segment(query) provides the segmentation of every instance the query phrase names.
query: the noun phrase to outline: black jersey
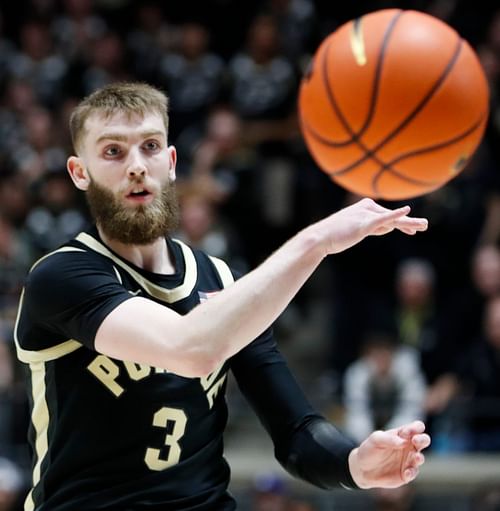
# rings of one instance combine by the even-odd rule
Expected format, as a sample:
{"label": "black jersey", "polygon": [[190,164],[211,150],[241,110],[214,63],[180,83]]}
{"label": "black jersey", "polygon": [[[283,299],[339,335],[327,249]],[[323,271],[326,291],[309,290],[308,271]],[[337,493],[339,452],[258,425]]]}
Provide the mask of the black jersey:
{"label": "black jersey", "polygon": [[140,510],[206,510],[221,511],[235,509],[235,502],[228,492],[229,468],[223,456],[223,432],[228,417],[224,396],[227,372],[231,367],[240,386],[273,438],[278,452],[285,450],[292,434],[313,412],[290,374],[269,330],[206,378],[185,378],[156,367],[113,359],[94,351],[94,337],[103,319],[118,305],[134,296],[143,296],[183,314],[233,281],[233,276],[226,264],[176,240],[166,239],[175,263],[176,273],[171,275],[154,274],[137,267],[113,252],[100,239],[96,229],[84,233],[36,263],[29,274],[20,304],[15,333],[18,358],[29,366],[32,419],[29,438],[33,453],[33,485],[24,509],[41,511]]}

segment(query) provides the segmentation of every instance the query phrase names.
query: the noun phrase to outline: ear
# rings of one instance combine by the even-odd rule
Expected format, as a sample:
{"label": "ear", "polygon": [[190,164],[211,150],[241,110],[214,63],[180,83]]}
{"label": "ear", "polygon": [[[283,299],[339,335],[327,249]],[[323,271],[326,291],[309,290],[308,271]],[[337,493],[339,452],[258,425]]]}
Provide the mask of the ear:
{"label": "ear", "polygon": [[67,161],[67,169],[74,183],[77,188],[84,191],[87,190],[90,183],[90,176],[82,159],[82,158],[75,156],[70,156]]}
{"label": "ear", "polygon": [[169,177],[171,181],[175,181],[176,177],[176,170],[175,172],[176,167],[177,157],[176,148],[173,146],[169,146],[167,150],[168,150],[169,154]]}

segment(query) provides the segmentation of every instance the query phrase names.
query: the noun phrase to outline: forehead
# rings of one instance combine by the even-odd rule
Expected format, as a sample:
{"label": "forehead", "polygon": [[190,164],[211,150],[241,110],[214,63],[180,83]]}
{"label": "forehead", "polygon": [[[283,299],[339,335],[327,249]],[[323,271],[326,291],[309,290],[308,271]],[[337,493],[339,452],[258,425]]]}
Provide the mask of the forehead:
{"label": "forehead", "polygon": [[85,130],[87,141],[91,143],[101,139],[103,135],[110,134],[116,135],[118,134],[129,137],[137,134],[146,133],[161,133],[166,137],[166,130],[162,116],[156,113],[137,114],[126,112],[118,112],[108,115],[98,112],[89,116],[85,123]]}

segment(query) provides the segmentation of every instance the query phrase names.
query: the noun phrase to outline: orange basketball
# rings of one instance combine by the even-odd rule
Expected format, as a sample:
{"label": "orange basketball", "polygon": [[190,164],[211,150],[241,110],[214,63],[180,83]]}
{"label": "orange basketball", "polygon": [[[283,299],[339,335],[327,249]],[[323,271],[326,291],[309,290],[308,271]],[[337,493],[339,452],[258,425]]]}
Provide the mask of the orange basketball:
{"label": "orange basketball", "polygon": [[359,195],[390,200],[406,199],[427,193],[440,187],[459,173],[474,153],[484,133],[489,111],[489,92],[486,78],[477,56],[471,46],[443,21],[421,12],[408,10],[384,9],[366,15],[343,25],[325,39],[315,53],[309,70],[302,80],[298,101],[301,129],[308,148],[319,167],[341,186]]}

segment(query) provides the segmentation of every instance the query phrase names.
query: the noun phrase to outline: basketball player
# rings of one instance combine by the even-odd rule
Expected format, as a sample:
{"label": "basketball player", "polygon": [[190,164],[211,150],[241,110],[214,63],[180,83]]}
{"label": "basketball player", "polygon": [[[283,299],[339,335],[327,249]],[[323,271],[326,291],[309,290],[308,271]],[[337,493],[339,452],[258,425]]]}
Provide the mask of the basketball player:
{"label": "basketball player", "polygon": [[353,488],[396,487],[414,479],[424,459],[421,451],[431,443],[420,421],[393,430],[373,433],[358,447],[311,408],[294,380],[274,341],[270,326],[325,256],[345,250],[369,235],[385,234],[396,228],[410,235],[426,229],[427,220],[408,217],[408,207],[391,211],[365,199],[301,231],[252,272],[233,283],[235,277],[227,265],[168,236],[176,224],[177,208],[174,190],[176,151],[167,141],[167,99],[161,92],[144,84],[114,84],[94,92],[75,109],[70,122],[76,156],[68,158],[67,168],[76,188],[85,191],[96,226],[35,263],[26,281],[16,325],[16,342],[19,359],[29,365],[32,405],[30,440],[33,451],[33,485],[24,509],[42,511],[139,510],[235,510],[234,498],[227,491],[230,473],[224,457],[222,435],[228,418],[224,394],[229,369],[273,439],[277,459],[291,473],[324,489],[341,485]]}

